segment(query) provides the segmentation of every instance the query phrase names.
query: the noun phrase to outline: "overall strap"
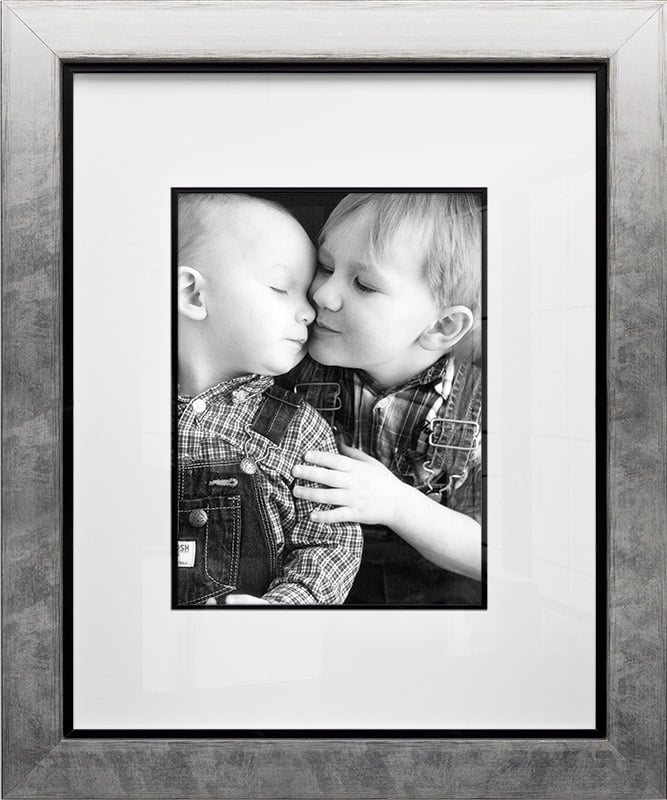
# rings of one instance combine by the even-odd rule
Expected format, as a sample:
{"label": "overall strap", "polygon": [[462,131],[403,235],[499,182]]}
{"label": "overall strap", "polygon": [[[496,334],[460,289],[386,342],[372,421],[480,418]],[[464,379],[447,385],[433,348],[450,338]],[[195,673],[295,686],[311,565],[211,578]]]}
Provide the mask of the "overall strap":
{"label": "overall strap", "polygon": [[268,439],[275,445],[279,445],[283,438],[292,420],[303,402],[299,396],[281,387],[274,385],[264,392],[264,398],[258,410],[250,427],[255,432]]}
{"label": "overall strap", "polygon": [[[429,422],[429,435],[425,467],[434,477],[445,473],[447,477],[447,484],[437,487],[442,491],[450,491],[457,482],[461,482],[465,479],[471,457],[477,450],[481,442],[482,385],[481,380],[481,369],[464,361],[457,368],[448,398],[442,405],[437,416]],[[437,488],[431,484],[430,488]]]}

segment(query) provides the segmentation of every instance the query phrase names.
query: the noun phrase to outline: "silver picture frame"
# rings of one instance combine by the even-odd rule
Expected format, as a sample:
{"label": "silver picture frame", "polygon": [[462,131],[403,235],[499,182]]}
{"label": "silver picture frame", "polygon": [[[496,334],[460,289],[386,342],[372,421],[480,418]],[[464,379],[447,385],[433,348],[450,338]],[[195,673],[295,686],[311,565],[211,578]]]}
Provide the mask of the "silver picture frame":
{"label": "silver picture frame", "polygon": [[[204,2],[137,0],[3,0],[2,5],[2,490],[3,795],[8,798],[569,798],[666,798],[666,754],[667,422],[665,401],[667,221],[665,0],[430,0],[208,0]],[[62,521],[64,508],[63,385],[63,233],[62,66],[71,62],[294,61],[570,61],[602,59],[609,67],[607,482],[608,543],[607,720],[606,738],[342,739],[72,738],[63,736],[63,589]]]}

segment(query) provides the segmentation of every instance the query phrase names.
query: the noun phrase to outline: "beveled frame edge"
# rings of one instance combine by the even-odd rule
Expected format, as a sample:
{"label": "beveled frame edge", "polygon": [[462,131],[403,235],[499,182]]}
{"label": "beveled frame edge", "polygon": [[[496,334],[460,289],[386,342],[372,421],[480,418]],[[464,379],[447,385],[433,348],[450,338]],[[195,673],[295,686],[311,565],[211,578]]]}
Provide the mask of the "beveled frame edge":
{"label": "beveled frame edge", "polygon": [[[231,22],[235,41],[253,43],[253,18],[258,23],[265,8],[301,22],[301,41],[281,48],[280,33],[253,58],[433,58],[432,42],[421,50],[413,30],[394,31],[387,52],[345,46],[345,29],[364,25],[372,41],[379,41],[394,17],[420,2],[219,2],[199,4],[89,0],[80,3],[3,1],[2,122],[3,398],[3,614],[3,788],[5,797],[263,797],[406,797],[665,798],[665,658],[666,530],[665,289],[667,191],[665,184],[665,2],[561,1],[526,3],[507,1],[420,4],[429,28],[446,32],[448,15],[469,15],[472,22],[465,58],[485,58],[490,50],[474,51],[474,37],[499,35],[493,57],[607,57],[610,64],[610,185],[608,390],[610,562],[609,579],[609,732],[606,740],[94,740],[62,739],[60,607],[61,429],[61,213],[60,66],[62,58],[124,59],[128,9],[133,10],[132,31],[149,44],[130,53],[134,61],[160,52],[160,25],[182,26],[197,45],[197,13],[213,9]],[[562,12],[583,42],[593,20],[607,34],[610,49],[560,48],[551,30],[553,14]],[[522,53],[502,41],[510,19],[538,8],[535,47]],[[81,47],[82,34],[57,27],[64,11],[81,13],[81,26],[98,44],[96,51]],[[339,26],[323,37],[311,36],[324,13]],[[242,59],[221,47],[218,58]],[[151,15],[168,8],[169,23]],[[437,58],[453,55],[445,44]],[[486,19],[472,18],[482,8]]]}

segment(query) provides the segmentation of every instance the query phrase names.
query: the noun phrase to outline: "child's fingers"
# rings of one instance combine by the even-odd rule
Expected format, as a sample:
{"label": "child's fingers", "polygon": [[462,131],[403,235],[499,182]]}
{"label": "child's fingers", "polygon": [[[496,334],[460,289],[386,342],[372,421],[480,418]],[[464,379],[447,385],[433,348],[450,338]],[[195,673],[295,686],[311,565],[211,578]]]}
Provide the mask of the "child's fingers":
{"label": "child's fingers", "polygon": [[232,605],[258,605],[267,604],[269,602],[259,597],[246,594],[237,594],[228,594],[225,599],[225,604]]}
{"label": "child's fingers", "polygon": [[347,494],[344,490],[338,489],[326,489],[301,486],[298,485],[293,488],[293,496],[319,504],[335,505],[338,506],[344,504]]}
{"label": "child's fingers", "polygon": [[292,472],[293,476],[302,480],[325,485],[334,488],[344,488],[347,484],[347,476],[339,471],[314,466],[302,465],[298,465],[293,468]]}
{"label": "child's fingers", "polygon": [[315,522],[326,524],[331,524],[350,521],[357,521],[351,509],[344,506],[341,506],[333,509],[323,510],[319,510],[311,512],[310,517]]}
{"label": "child's fingers", "polygon": [[321,451],[315,451],[309,450],[304,455],[304,460],[316,465],[340,471],[348,471],[353,465],[350,458],[337,454]]}
{"label": "child's fingers", "polygon": [[342,454],[347,457],[357,460],[372,462],[376,460],[371,456],[365,453],[361,450],[350,446],[341,441],[339,448]]}

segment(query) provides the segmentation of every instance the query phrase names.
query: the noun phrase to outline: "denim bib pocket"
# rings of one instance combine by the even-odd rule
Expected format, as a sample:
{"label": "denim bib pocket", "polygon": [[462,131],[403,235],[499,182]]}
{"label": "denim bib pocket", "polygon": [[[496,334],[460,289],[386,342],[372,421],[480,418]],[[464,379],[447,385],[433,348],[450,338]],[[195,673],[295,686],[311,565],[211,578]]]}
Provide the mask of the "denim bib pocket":
{"label": "denim bib pocket", "polygon": [[179,551],[178,572],[180,603],[203,603],[209,598],[236,590],[238,582],[242,524],[241,498],[236,494],[223,497],[206,498],[202,500],[182,500],[178,513],[178,547]]}

